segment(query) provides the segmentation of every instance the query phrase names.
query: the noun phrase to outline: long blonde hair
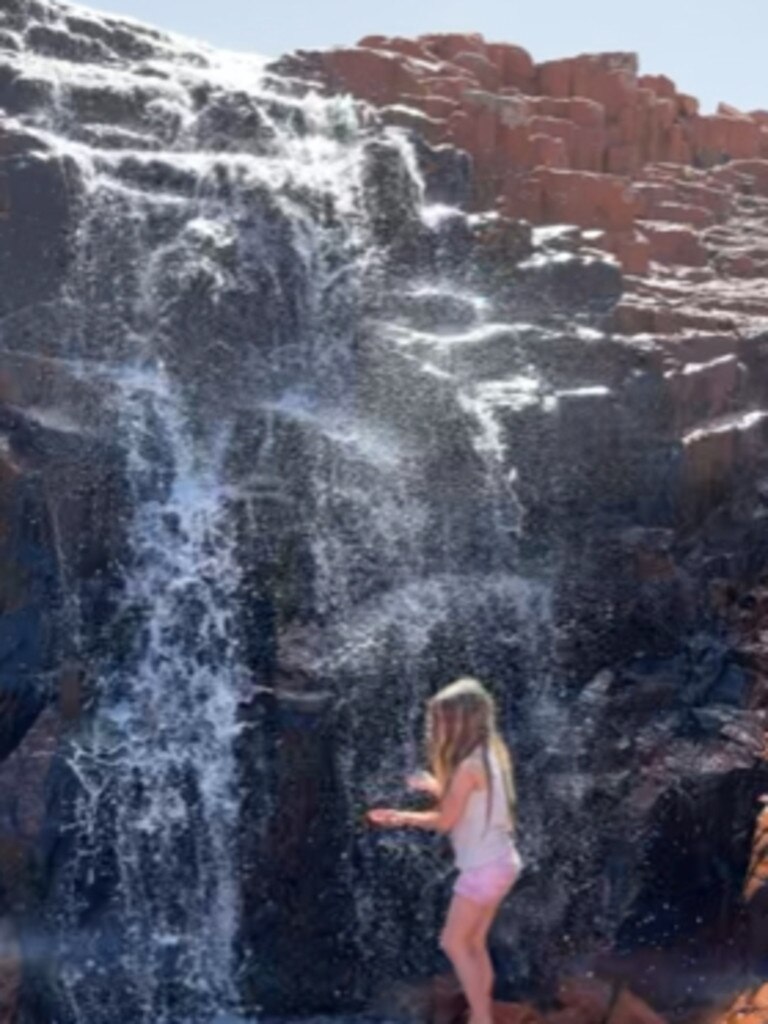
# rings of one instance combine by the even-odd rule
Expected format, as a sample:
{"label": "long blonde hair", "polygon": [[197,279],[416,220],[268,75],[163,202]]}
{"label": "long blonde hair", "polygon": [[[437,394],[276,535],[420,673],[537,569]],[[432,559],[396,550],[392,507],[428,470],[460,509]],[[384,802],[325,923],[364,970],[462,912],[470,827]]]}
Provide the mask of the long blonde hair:
{"label": "long blonde hair", "polygon": [[441,788],[441,792],[446,793],[457,769],[462,762],[477,750],[481,753],[487,784],[489,816],[492,797],[490,754],[494,755],[500,768],[512,825],[515,821],[517,803],[512,760],[507,747],[498,731],[495,702],[492,697],[477,679],[462,677],[441,690],[429,700],[427,707],[427,750],[431,769]]}

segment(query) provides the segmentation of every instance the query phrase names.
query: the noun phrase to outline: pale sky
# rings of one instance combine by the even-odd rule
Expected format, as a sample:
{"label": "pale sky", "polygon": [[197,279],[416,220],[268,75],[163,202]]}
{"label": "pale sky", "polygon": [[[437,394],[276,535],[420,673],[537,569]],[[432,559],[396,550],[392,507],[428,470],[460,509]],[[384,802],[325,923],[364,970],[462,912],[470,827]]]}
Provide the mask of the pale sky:
{"label": "pale sky", "polygon": [[91,6],[125,14],[220,47],[275,56],[294,49],[350,45],[365,34],[414,35],[437,31],[477,31],[490,40],[512,42],[526,47],[537,60],[608,50],[631,50],[639,53],[643,72],[668,74],[681,90],[700,97],[705,110],[712,110],[720,99],[743,109],[768,108],[768,0],[527,0],[523,3],[507,0],[342,0],[99,0]]}

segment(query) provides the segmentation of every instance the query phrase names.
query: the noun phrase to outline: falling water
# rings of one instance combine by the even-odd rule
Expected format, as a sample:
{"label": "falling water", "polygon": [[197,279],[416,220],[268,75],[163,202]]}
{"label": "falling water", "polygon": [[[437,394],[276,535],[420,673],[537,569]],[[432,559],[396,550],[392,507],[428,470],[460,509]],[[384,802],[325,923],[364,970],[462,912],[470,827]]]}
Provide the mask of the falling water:
{"label": "falling water", "polygon": [[217,1008],[233,1005],[233,938],[239,913],[234,858],[237,793],[233,743],[236,734],[239,661],[235,603],[238,578],[227,523],[219,460],[224,440],[210,452],[194,451],[167,380],[160,371],[134,375],[117,382],[119,428],[126,442],[137,508],[127,538],[129,553],[121,611],[130,638],[124,658],[98,680],[99,711],[89,730],[74,743],[70,763],[81,789],[74,827],[81,848],[72,873],[73,903],[84,907],[104,879],[104,828],[112,838],[113,905],[107,915],[119,929],[117,979],[112,950],[104,950],[103,935],[93,947],[74,929],[77,942],[65,961],[64,983],[77,1020],[93,1020],[117,994],[121,1005],[131,1007],[132,1020],[156,1020],[212,1018]]}
{"label": "falling water", "polygon": [[[72,740],[68,761],[76,786],[69,831],[75,846],[61,873],[59,903],[61,1012],[87,1024],[128,1018],[137,1022],[207,1021],[238,1008],[235,951],[240,915],[237,867],[239,701],[249,684],[238,603],[241,599],[234,510],[238,497],[230,466],[238,407],[263,408],[265,415],[333,403],[334,386],[344,375],[357,268],[366,255],[365,216],[361,206],[362,137],[358,113],[349,103],[284,99],[263,83],[260,62],[187,50],[178,59],[170,46],[154,60],[153,94],[140,125],[104,146],[106,127],[82,122],[89,97],[129,98],[141,81],[130,69],[75,65],[24,54],[24,72],[49,86],[52,103],[27,119],[58,152],[73,162],[86,190],[74,264],[64,290],[67,365],[74,376],[108,394],[111,413],[98,424],[115,435],[129,480],[120,586],[109,648],[92,668],[96,712]],[[234,90],[256,121],[251,151],[222,152],[198,110],[200,89],[219,98]],[[208,302],[209,323],[201,326],[208,353],[198,350],[179,295]],[[246,297],[226,338],[217,314],[236,292]],[[216,378],[216,349],[244,374],[242,380]],[[249,343],[250,326],[265,343],[266,352]],[[259,331],[258,316],[274,321],[274,329]]]}
{"label": "falling water", "polygon": [[[153,36],[144,57],[78,64],[31,52],[12,53],[7,62],[45,97],[19,118],[64,162],[82,190],[72,264],[58,301],[47,311],[50,349],[98,401],[81,411],[89,430],[112,436],[127,482],[113,612],[89,671],[93,708],[70,740],[71,800],[56,885],[58,1013],[75,1024],[207,1022],[242,1009],[242,885],[244,771],[238,751],[248,741],[243,706],[258,693],[298,701],[303,685],[333,696],[338,718],[334,756],[347,846],[336,873],[353,903],[354,952],[365,972],[377,950],[402,953],[404,923],[378,879],[381,851],[357,835],[360,807],[418,761],[421,699],[454,668],[478,668],[516,686],[505,699],[516,704],[524,678],[541,671],[550,655],[551,603],[547,582],[523,577],[516,562],[521,511],[497,413],[540,398],[537,382],[520,375],[501,393],[462,374],[461,352],[496,336],[487,302],[427,269],[392,293],[369,188],[376,145],[398,169],[421,242],[439,234],[446,212],[425,210],[413,152],[403,136],[371,124],[369,113],[349,101],[296,96],[264,72],[263,63]],[[266,593],[282,646],[283,683],[254,650],[268,638],[253,635],[254,608]],[[426,329],[419,309],[458,308],[463,316]],[[427,853],[411,884],[429,902]],[[427,964],[417,931],[411,930],[411,962]],[[256,803],[265,818],[274,811],[274,794],[265,790]],[[66,8],[41,7],[53,26],[66,16]],[[370,717],[384,728],[369,744]],[[423,391],[402,397],[410,379]],[[281,865],[261,862],[265,879]]]}

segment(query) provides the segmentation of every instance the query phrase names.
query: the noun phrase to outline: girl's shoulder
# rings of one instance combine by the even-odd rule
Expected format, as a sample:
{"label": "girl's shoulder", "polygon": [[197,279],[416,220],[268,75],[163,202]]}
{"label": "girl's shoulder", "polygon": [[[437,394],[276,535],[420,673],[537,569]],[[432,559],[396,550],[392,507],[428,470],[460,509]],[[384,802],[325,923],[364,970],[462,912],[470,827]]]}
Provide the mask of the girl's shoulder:
{"label": "girl's shoulder", "polygon": [[482,754],[479,749],[470,754],[459,763],[456,770],[456,776],[460,774],[465,777],[473,779],[483,787],[485,784],[485,772]]}

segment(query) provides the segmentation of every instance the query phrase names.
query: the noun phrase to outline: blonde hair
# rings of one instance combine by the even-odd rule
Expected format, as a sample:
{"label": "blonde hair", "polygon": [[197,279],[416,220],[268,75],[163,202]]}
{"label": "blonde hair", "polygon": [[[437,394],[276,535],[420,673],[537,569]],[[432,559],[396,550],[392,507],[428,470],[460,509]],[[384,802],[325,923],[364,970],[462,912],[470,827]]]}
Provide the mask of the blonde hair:
{"label": "blonde hair", "polygon": [[508,749],[497,728],[495,701],[478,679],[462,677],[441,690],[430,699],[427,706],[427,750],[432,772],[437,780],[443,793],[447,792],[453,777],[460,764],[478,749],[481,754],[487,782],[489,816],[491,804],[491,785],[490,754],[494,755],[500,768],[511,819],[514,825],[517,803],[512,760]]}

